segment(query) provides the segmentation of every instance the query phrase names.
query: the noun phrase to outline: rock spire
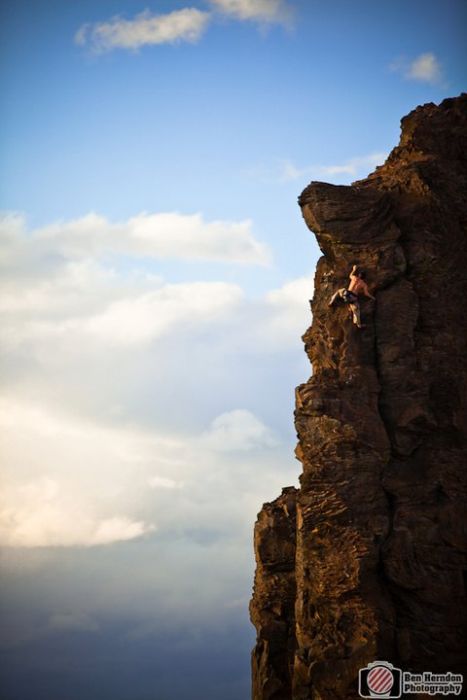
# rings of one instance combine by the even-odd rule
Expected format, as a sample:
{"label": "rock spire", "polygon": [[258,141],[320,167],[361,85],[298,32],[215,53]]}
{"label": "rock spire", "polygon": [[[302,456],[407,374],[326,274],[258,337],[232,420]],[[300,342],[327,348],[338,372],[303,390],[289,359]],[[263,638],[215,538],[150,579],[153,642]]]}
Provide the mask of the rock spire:
{"label": "rock spire", "polygon": [[[358,671],[369,662],[383,659],[406,671],[466,673],[467,571],[466,547],[467,428],[467,94],[441,102],[420,106],[403,119],[400,143],[372,175],[347,187],[311,182],[298,199],[306,223],[316,237],[322,254],[316,268],[312,327],[302,336],[313,370],[311,378],[296,389],[295,425],[299,440],[295,453],[303,466],[299,490],[289,486],[276,500],[263,506],[255,526],[256,576],[250,610],[258,639],[252,654],[253,700],[350,700],[358,697]],[[377,301],[362,301],[363,330],[352,325],[347,307],[328,308],[331,293],[347,284],[349,271],[355,262],[366,271],[366,280]]]}

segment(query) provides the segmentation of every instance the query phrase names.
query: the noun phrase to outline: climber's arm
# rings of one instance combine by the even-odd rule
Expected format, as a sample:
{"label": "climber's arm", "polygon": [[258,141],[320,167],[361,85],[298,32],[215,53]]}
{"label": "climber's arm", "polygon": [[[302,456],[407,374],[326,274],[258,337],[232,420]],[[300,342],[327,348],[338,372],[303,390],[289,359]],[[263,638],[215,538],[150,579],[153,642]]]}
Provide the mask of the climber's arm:
{"label": "climber's arm", "polygon": [[367,284],[364,282],[362,282],[363,291],[365,296],[371,299],[375,300],[375,298],[369,291]]}

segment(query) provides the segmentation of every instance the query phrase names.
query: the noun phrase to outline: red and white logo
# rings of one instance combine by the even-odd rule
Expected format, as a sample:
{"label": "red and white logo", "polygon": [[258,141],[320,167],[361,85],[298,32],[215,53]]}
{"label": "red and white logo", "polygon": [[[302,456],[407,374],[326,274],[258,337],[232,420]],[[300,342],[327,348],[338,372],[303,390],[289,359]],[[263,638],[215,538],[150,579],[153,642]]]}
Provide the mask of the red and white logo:
{"label": "red and white logo", "polygon": [[389,662],[380,660],[369,663],[366,668],[360,669],[359,674],[359,696],[365,698],[401,698],[402,674],[400,669],[396,668]]}
{"label": "red and white logo", "polygon": [[374,667],[368,672],[367,683],[370,690],[378,695],[382,695],[388,693],[391,689],[394,683],[394,679],[392,671],[386,666],[379,665]]}

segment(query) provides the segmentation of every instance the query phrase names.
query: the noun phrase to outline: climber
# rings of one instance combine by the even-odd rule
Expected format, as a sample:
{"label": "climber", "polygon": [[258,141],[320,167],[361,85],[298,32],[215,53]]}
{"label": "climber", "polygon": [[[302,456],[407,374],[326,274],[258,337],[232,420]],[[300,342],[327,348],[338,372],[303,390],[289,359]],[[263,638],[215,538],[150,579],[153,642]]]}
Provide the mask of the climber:
{"label": "climber", "polygon": [[349,276],[350,282],[347,288],[342,288],[335,292],[328,304],[331,308],[339,297],[344,303],[349,304],[349,308],[354,324],[359,328],[366,327],[361,322],[360,306],[358,296],[363,295],[374,300],[375,298],[369,291],[368,287],[363,278],[365,274],[354,264]]}

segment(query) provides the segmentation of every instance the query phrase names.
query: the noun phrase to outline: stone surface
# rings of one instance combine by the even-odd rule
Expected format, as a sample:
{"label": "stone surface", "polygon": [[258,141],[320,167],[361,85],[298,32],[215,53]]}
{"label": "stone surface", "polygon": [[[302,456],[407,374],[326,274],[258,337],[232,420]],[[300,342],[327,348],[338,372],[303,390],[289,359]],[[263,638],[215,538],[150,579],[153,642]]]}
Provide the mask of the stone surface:
{"label": "stone surface", "polygon": [[[358,669],[377,659],[387,660],[404,670],[466,673],[467,483],[467,95],[419,107],[402,120],[402,139],[381,168],[349,187],[312,182],[298,199],[305,221],[315,235],[323,255],[317,264],[312,326],[302,338],[313,368],[312,378],[296,390],[295,423],[299,441],[295,452],[303,467],[299,490],[287,488],[275,502],[264,505],[255,527],[256,577],[250,612],[259,639],[252,655],[253,700],[324,700],[357,698]],[[363,330],[353,326],[346,306],[327,307],[333,291],[347,285],[350,268],[355,262],[367,272],[367,281],[377,300],[362,301]]]}
{"label": "stone surface", "polygon": [[295,577],[296,489],[292,487],[284,488],[281,496],[271,503],[265,504],[255,525],[255,553],[258,564],[255,579],[255,599],[250,608],[251,618],[258,630],[258,639],[252,658],[255,696],[270,699],[290,696],[295,646],[294,608],[296,592]]}

